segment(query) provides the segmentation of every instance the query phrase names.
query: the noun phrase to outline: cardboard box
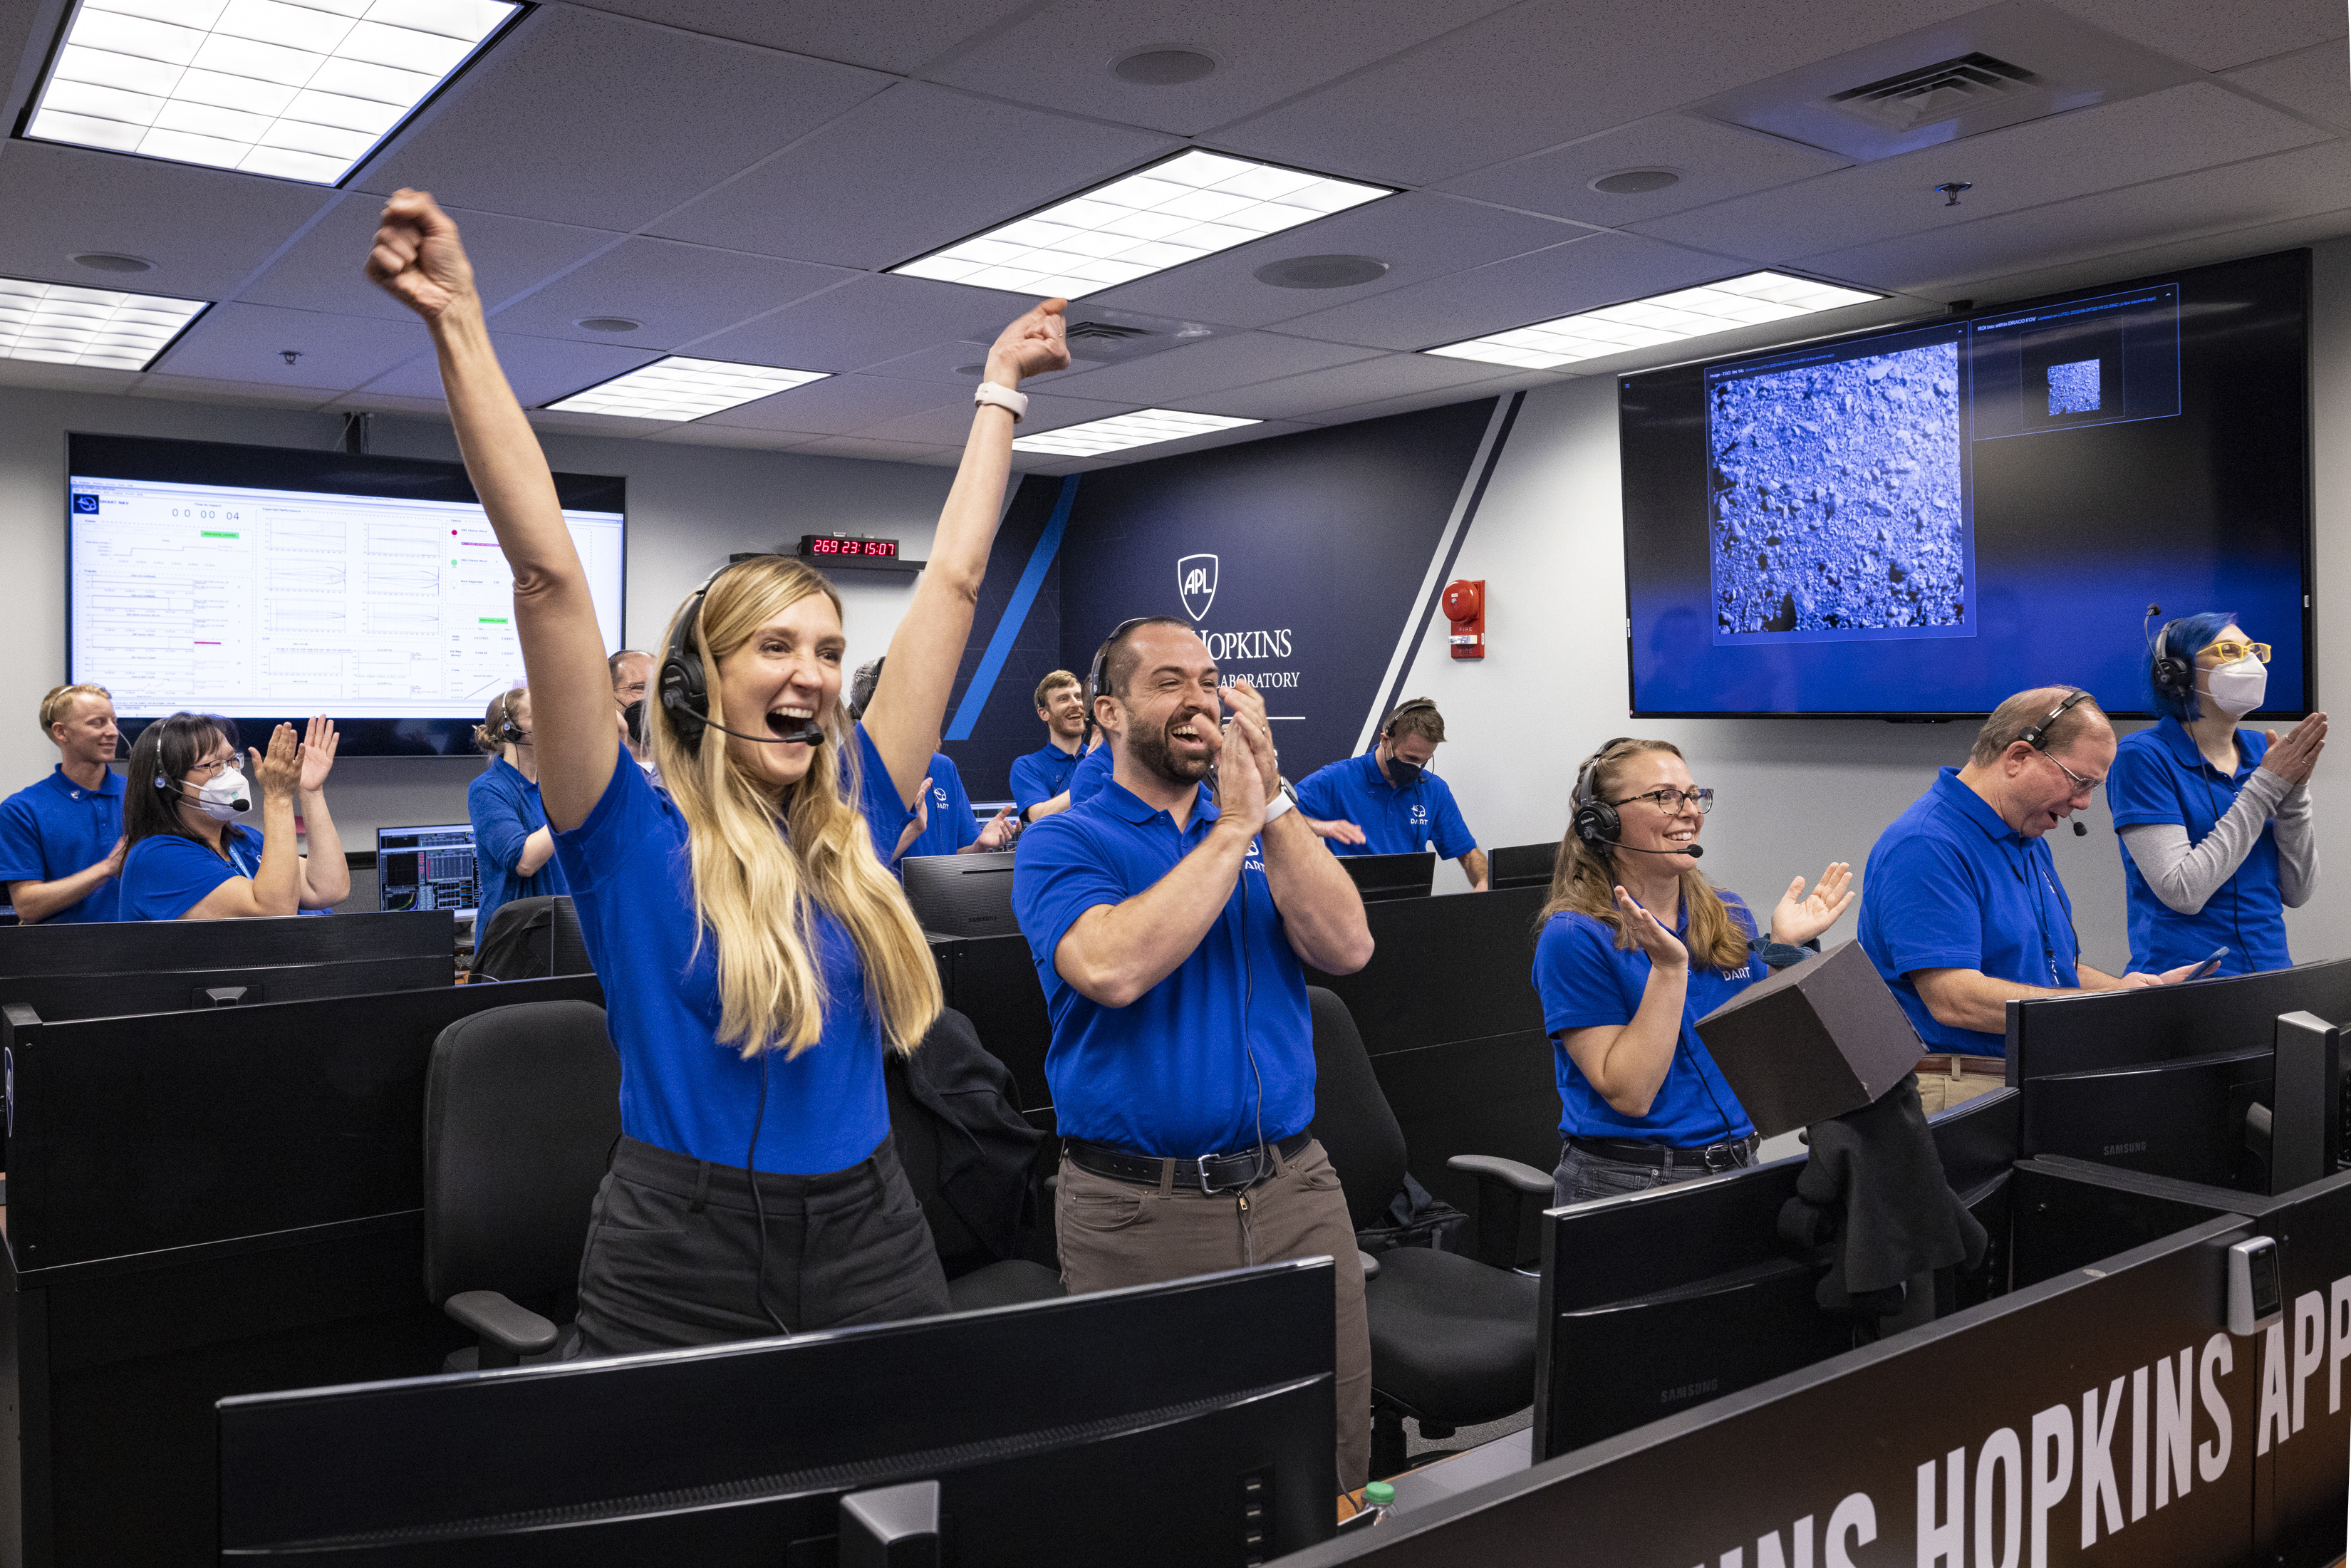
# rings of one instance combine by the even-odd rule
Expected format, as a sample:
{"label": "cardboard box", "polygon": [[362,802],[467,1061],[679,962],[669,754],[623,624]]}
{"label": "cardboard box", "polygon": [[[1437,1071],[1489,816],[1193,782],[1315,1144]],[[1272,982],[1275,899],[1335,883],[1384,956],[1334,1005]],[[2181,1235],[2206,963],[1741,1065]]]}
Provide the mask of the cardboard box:
{"label": "cardboard box", "polygon": [[1857,941],[1849,941],[1758,982],[1696,1023],[1695,1029],[1761,1135],[1769,1138],[1867,1106],[1914,1071],[1925,1049],[1910,1020]]}

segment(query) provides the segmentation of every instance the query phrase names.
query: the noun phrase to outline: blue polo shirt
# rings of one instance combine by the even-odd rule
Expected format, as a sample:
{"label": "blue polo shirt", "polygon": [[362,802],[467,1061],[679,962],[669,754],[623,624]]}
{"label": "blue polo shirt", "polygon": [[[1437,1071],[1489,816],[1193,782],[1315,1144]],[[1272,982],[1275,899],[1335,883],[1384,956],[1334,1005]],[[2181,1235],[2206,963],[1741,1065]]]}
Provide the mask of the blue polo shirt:
{"label": "blue polo shirt", "polygon": [[1114,770],[1113,747],[1106,737],[1102,742],[1091,751],[1073,767],[1067,788],[1073,807],[1092,799],[1113,780]]}
{"label": "blue polo shirt", "polygon": [[1383,775],[1374,751],[1325,766],[1295,786],[1301,806],[1311,819],[1350,821],[1364,831],[1366,841],[1362,846],[1327,840],[1332,852],[1343,855],[1414,853],[1433,845],[1441,859],[1456,860],[1475,850],[1478,842],[1464,822],[1446,781],[1426,770],[1411,786],[1398,789]]}
{"label": "blue polo shirt", "polygon": [[[1694,1029],[1695,1022],[1770,972],[1758,956],[1731,970],[1691,967],[1674,1061],[1646,1116],[1627,1117],[1612,1107],[1578,1069],[1560,1038],[1567,1030],[1630,1024],[1643,998],[1653,964],[1640,948],[1620,949],[1609,926],[1590,915],[1562,911],[1547,922],[1538,942],[1532,976],[1543,1005],[1545,1030],[1553,1040],[1563,1134],[1630,1140],[1692,1149],[1753,1133],[1752,1124]],[[1756,931],[1753,916],[1740,898],[1722,894],[1736,925],[1751,940]],[[1686,898],[1674,932],[1686,940],[1690,915]]]}
{"label": "blue polo shirt", "polygon": [[[624,1133],[655,1146],[740,1169],[757,1116],[759,1135],[749,1163],[759,1171],[806,1176],[839,1170],[864,1160],[890,1130],[883,1071],[886,1042],[867,1001],[862,958],[844,927],[819,909],[817,958],[827,998],[820,1041],[792,1058],[781,1050],[765,1052],[765,1106],[760,1112],[763,1065],[717,1040],[721,1014],[715,944],[702,932],[694,902],[686,825],[676,807],[622,752],[596,806],[580,826],[555,838],[590,959],[606,995],[607,1025],[623,1066],[621,1105]],[[870,739],[860,726],[862,806],[878,855],[886,858],[910,818]]]}
{"label": "blue polo shirt", "polygon": [[1315,1072],[1305,977],[1273,900],[1257,841],[1217,922],[1176,971],[1126,1008],[1109,1008],[1085,998],[1060,976],[1052,956],[1071,925],[1092,907],[1115,904],[1155,885],[1206,838],[1219,813],[1205,785],[1185,829],[1113,780],[1085,804],[1048,818],[1023,834],[1016,862],[1012,904],[1044,988],[1053,1031],[1045,1068],[1061,1134],[1156,1156],[1189,1157],[1247,1148],[1262,1137],[1274,1142],[1307,1129],[1313,1118]]}
{"label": "blue polo shirt", "polygon": [[1991,977],[2046,988],[2077,988],[2079,951],[2070,904],[2045,841],[2019,835],[1948,766],[1927,793],[1899,816],[1877,840],[1865,862],[1858,938],[1931,1051],[2005,1056],[2004,1035],[1954,1028],[1934,1020],[1908,976],[1920,969],[1948,967],[1976,969]]}
{"label": "blue polo shirt", "polygon": [[[2123,851],[2132,970],[2156,973],[2205,958],[2219,946],[2231,947],[2217,973],[2234,975],[2290,967],[2279,875],[2279,856],[2273,819],[2264,828],[2235,873],[2193,915],[2179,914],[2158,898],[2126,846]],[[2240,768],[2225,775],[2204,760],[2194,739],[2178,719],[2167,716],[2155,728],[2130,735],[2120,743],[2105,788],[2116,828],[2152,824],[2180,825],[2193,846],[2211,833],[2264,758],[2269,742],[2263,733],[2240,728],[2235,733]]]}
{"label": "blue polo shirt", "polygon": [[979,830],[956,764],[943,754],[934,754],[929,768],[931,782],[925,829],[904,852],[907,856],[955,854],[977,838]]}
{"label": "blue polo shirt", "polygon": [[[120,777],[108,770],[97,789],[86,789],[67,777],[59,766],[49,776],[0,801],[0,883],[54,881],[78,873],[106,859],[122,834],[124,784]],[[120,878],[105,880],[80,901],[48,916],[44,924],[109,922],[119,918]]]}
{"label": "blue polo shirt", "polygon": [[1018,758],[1011,767],[1010,785],[1017,813],[1024,817],[1031,807],[1060,794],[1070,787],[1071,777],[1081,759],[1081,754],[1065,751],[1050,742],[1039,750]]}
{"label": "blue polo shirt", "polygon": [[475,930],[486,935],[492,916],[502,904],[519,898],[566,894],[570,890],[559,857],[552,856],[532,875],[521,876],[517,869],[529,834],[547,825],[539,786],[501,758],[468,785],[469,814],[475,834],[479,886]]}
{"label": "blue polo shirt", "polygon": [[130,846],[121,877],[120,919],[127,920],[177,920],[227,881],[251,878],[258,870],[263,845],[261,835],[233,823],[223,830],[223,855],[198,841],[176,832],[156,833]]}

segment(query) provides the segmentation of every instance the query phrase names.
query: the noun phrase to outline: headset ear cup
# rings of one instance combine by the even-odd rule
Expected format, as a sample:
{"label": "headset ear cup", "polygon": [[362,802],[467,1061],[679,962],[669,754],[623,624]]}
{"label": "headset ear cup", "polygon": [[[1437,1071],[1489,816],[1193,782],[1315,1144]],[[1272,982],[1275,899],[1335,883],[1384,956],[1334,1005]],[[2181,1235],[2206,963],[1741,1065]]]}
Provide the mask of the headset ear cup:
{"label": "headset ear cup", "polygon": [[1573,820],[1574,832],[1584,843],[1597,847],[1613,844],[1621,835],[1621,820],[1615,808],[1606,802],[1594,800],[1579,808]]}

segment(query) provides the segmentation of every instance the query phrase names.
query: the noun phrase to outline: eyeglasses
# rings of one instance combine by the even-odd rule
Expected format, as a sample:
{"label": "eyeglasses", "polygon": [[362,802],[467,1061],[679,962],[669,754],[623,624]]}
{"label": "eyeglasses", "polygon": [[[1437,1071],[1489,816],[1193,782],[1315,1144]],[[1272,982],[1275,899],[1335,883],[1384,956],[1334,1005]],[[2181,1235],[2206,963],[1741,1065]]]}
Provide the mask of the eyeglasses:
{"label": "eyeglasses", "polygon": [[204,779],[208,780],[217,776],[225,770],[235,770],[238,759],[231,758],[225,759],[216,759],[199,762],[192,766],[188,774],[192,778],[201,775]]}
{"label": "eyeglasses", "polygon": [[2085,778],[2076,773],[2044,750],[2037,753],[2060,769],[2075,787],[2074,793],[2086,794],[2094,791],[2101,781]]}
{"label": "eyeglasses", "polygon": [[1620,806],[1637,800],[1648,802],[1663,813],[1678,814],[1686,802],[1703,815],[1710,812],[1714,800],[1715,791],[1710,789],[1695,789],[1686,791],[1666,788],[1612,802]]}
{"label": "eyeglasses", "polygon": [[2264,664],[2270,662],[2273,651],[2271,645],[2264,643],[2224,639],[2209,643],[2204,651],[2213,655],[2222,664],[2237,663],[2249,655]]}

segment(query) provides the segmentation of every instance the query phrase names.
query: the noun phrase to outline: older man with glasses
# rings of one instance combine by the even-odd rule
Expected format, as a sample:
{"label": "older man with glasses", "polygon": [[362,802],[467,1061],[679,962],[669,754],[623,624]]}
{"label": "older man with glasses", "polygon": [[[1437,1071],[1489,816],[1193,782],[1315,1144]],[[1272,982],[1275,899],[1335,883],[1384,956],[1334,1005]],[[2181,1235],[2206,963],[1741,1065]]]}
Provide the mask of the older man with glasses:
{"label": "older man with glasses", "polygon": [[1918,1067],[1922,1102],[1929,1114],[1996,1089],[2004,1081],[2005,1004],[2015,999],[2142,987],[2187,978],[2195,967],[2111,977],[2081,961],[2070,903],[2043,836],[2088,804],[2115,762],[2117,740],[2105,714],[2086,691],[2059,686],[2032,689],[2006,699],[1985,723],[1963,768],[1944,768],[1933,786],[1881,835],[1866,861],[1859,939],[1931,1051]]}

